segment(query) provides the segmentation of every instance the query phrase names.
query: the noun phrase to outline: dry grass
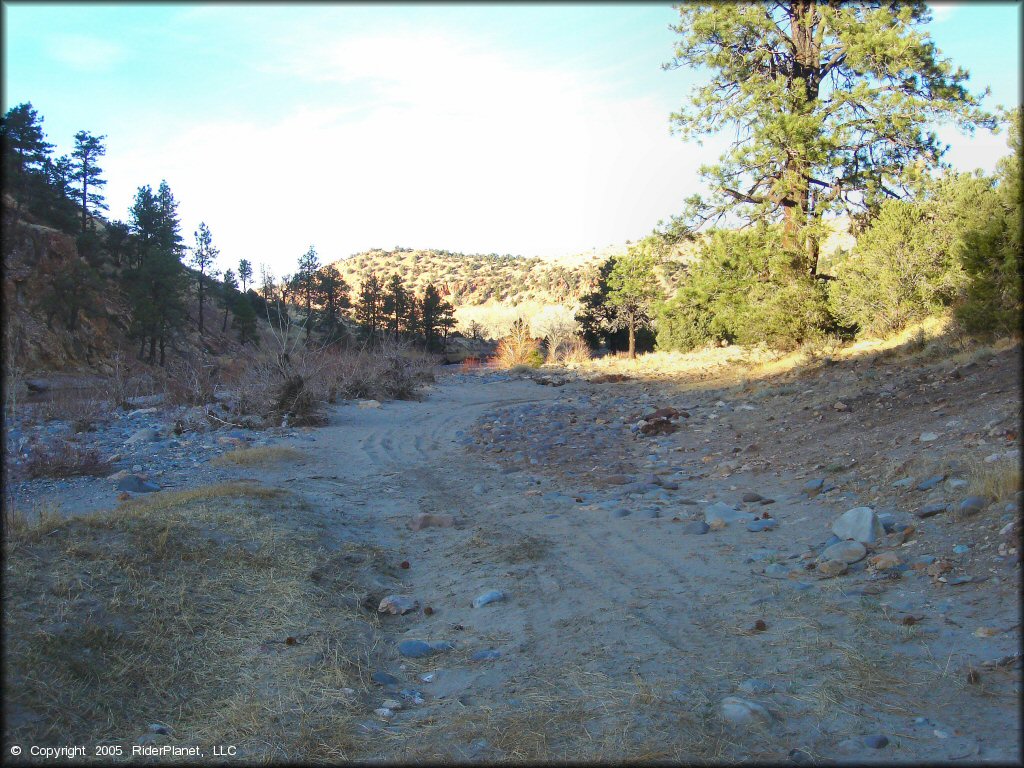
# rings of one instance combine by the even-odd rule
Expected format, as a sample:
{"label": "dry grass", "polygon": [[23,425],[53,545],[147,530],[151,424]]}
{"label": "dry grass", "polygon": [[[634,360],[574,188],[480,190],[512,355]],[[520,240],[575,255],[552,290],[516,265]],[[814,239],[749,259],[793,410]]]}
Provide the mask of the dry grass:
{"label": "dry grass", "polygon": [[500,340],[492,362],[496,367],[504,369],[514,369],[522,367],[537,368],[544,362],[544,358],[540,350],[541,346],[540,340],[531,335],[529,324],[525,319],[521,318],[514,322],[508,334]]}
{"label": "dry grass", "polygon": [[968,472],[969,484],[969,492],[973,495],[979,495],[996,501],[1010,499],[1023,488],[1021,468],[1017,461],[1005,459],[989,463],[975,460],[970,463]]}
{"label": "dry grass", "polygon": [[[17,716],[8,722],[6,738],[33,744],[114,743],[129,749],[150,723],[165,723],[173,729],[173,743],[184,745],[235,744],[244,761],[342,761],[363,753],[354,719],[366,709],[367,640],[360,612],[348,605],[333,584],[317,585],[310,582],[310,572],[325,565],[326,555],[316,547],[316,534],[280,528],[266,512],[290,503],[280,492],[238,484],[225,484],[133,502],[116,513],[66,521],[55,535],[7,543],[6,651],[4,660],[9,710]],[[331,573],[343,573],[346,563],[331,561]]]}
{"label": "dry grass", "polygon": [[224,453],[213,460],[212,464],[219,466],[258,467],[268,467],[282,462],[299,460],[304,456],[303,452],[292,448],[272,446],[261,446],[263,447],[245,448],[239,449]]}

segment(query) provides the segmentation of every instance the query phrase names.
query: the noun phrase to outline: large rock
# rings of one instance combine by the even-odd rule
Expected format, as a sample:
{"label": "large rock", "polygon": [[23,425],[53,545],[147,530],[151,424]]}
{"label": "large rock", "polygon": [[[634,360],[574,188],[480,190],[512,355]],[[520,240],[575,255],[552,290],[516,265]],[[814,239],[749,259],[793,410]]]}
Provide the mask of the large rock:
{"label": "large rock", "polygon": [[741,511],[721,502],[716,502],[705,508],[705,520],[709,525],[713,525],[717,521],[726,524],[739,521],[742,522],[750,522],[756,518],[753,514]]}
{"label": "large rock", "polygon": [[828,547],[821,553],[820,560],[825,561],[834,560],[844,562],[848,564],[854,563],[861,560],[866,556],[867,552],[866,548],[860,543],[856,541],[842,541]]}
{"label": "large rock", "polygon": [[841,515],[833,524],[832,529],[833,533],[841,539],[850,539],[863,543],[870,544],[880,540],[884,537],[884,528],[874,510],[868,507],[858,507],[849,510]]}
{"label": "large rock", "polygon": [[120,490],[136,493],[149,493],[161,490],[161,486],[144,479],[136,475],[129,475],[120,479],[116,487]]}

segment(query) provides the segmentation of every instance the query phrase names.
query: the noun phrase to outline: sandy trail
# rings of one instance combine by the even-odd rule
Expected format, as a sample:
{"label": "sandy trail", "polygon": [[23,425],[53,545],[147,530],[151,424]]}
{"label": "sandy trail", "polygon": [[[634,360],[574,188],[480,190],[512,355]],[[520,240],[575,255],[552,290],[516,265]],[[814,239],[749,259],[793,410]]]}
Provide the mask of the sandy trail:
{"label": "sandy trail", "polygon": [[[552,733],[543,744],[549,758],[578,755],[581,735],[597,755],[604,743],[630,754],[732,758],[784,759],[795,747],[815,756],[845,757],[835,744],[875,732],[902,733],[906,738],[884,750],[853,749],[847,760],[948,759],[956,752],[994,759],[1013,757],[1017,748],[1006,686],[970,703],[973,721],[958,731],[953,724],[965,716],[963,684],[942,673],[956,635],[944,628],[926,631],[915,639],[863,601],[874,599],[835,580],[808,589],[792,579],[773,580],[755,572],[746,555],[766,541],[795,559],[821,532],[785,524],[808,513],[797,504],[773,506],[785,527],[755,541],[738,525],[711,536],[684,536],[669,518],[622,521],[573,501],[541,499],[547,491],[580,492],[540,473],[509,472],[460,445],[457,437],[488,411],[513,404],[557,399],[585,382],[557,389],[523,381],[441,381],[423,402],[390,402],[375,410],[349,405],[333,409],[330,424],[295,442],[309,457],[302,466],[260,471],[260,482],[289,488],[305,498],[322,524],[328,547],[348,541],[367,541],[412,564],[400,581],[370,585],[376,599],[390,592],[411,595],[434,611],[381,619],[385,648],[378,650],[379,667],[424,693],[424,704],[401,711],[387,728],[379,757],[438,755],[477,760],[516,754],[513,741],[494,754],[494,743],[460,743],[459,717],[514,711],[521,701],[543,700],[576,718],[564,744]],[[722,698],[734,694],[764,704],[775,717],[763,726],[724,730],[717,713]],[[453,642],[456,650],[426,659],[401,659],[393,645],[403,639]],[[455,528],[410,531],[406,521],[417,512],[451,513],[457,519]],[[909,724],[916,715],[950,730],[949,738],[915,734]],[[471,599],[492,588],[506,592],[507,600],[474,610]],[[741,681],[766,680],[774,690],[743,694]],[[692,482],[678,495],[700,500],[705,483]],[[501,658],[472,662],[471,652],[498,650]],[[757,618],[768,622],[766,634],[753,630]],[[437,673],[432,683],[420,682],[424,672]],[[606,704],[614,698],[626,707],[615,711]],[[426,724],[443,727],[427,735]]]}

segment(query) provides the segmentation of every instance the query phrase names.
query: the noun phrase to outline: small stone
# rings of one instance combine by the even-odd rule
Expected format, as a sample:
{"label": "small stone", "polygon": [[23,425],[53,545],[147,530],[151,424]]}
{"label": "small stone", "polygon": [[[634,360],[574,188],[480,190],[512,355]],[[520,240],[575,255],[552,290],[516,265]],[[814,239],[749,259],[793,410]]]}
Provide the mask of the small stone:
{"label": "small stone", "polygon": [[947,510],[948,506],[945,502],[935,502],[927,505],[917,512],[915,514],[916,517],[923,519],[934,516]]}
{"label": "small stone", "polygon": [[363,400],[357,401],[357,407],[364,409],[377,409],[381,408],[381,403],[373,398],[368,400]]}
{"label": "small stone", "polygon": [[962,544],[957,544],[959,545],[954,545],[953,550],[954,554],[967,554],[970,550],[970,546]]}
{"label": "small stone", "polygon": [[159,439],[159,434],[158,430],[151,428],[144,428],[137,431],[125,441],[125,445],[132,445],[149,442],[153,442]]}
{"label": "small stone", "polygon": [[765,575],[776,578],[781,577],[787,577],[791,570],[785,565],[780,563],[773,563],[765,567],[764,571]]}
{"label": "small stone", "polygon": [[930,442],[934,441],[938,439],[939,435],[933,432],[922,432],[919,438],[920,442]]}
{"label": "small stone", "polygon": [[917,485],[917,491],[927,491],[933,489],[945,480],[946,475],[934,475],[924,480]]}
{"label": "small stone", "polygon": [[710,530],[710,526],[705,522],[701,520],[690,521],[681,526],[682,533],[686,535],[704,535]]}
{"label": "small stone", "polygon": [[491,603],[503,601],[507,598],[504,593],[498,590],[491,590],[476,597],[472,602],[472,606],[475,608],[480,608]]}
{"label": "small stone", "polygon": [[840,412],[845,412],[850,410],[848,405],[847,405],[841,401],[837,401],[833,406],[833,410]]}
{"label": "small stone", "polygon": [[879,734],[871,734],[863,737],[863,741],[866,746],[872,749],[881,749],[888,745],[889,740],[886,736]]}
{"label": "small stone", "polygon": [[900,557],[893,552],[884,552],[870,558],[868,562],[870,567],[876,570],[887,570],[899,566],[901,563]]}
{"label": "small stone", "polygon": [[833,577],[845,573],[848,567],[847,563],[839,560],[825,560],[817,563],[816,568],[819,574],[825,577]]}
{"label": "small stone", "polygon": [[745,503],[754,503],[762,501],[764,497],[759,494],[755,492],[747,492],[742,495],[742,501]]}
{"label": "small stone", "polygon": [[431,645],[423,641],[417,640],[405,640],[399,643],[398,648],[400,655],[410,658],[419,658],[428,656],[435,652]]}
{"label": "small stone", "polygon": [[171,729],[167,726],[162,724],[154,723],[149,725],[147,729],[149,733],[167,735],[171,734]]}
{"label": "small stone", "polygon": [[419,602],[412,597],[399,595],[389,595],[382,599],[378,607],[378,612],[387,613],[394,615],[403,615],[412,611],[419,607]]}
{"label": "small stone", "polygon": [[402,707],[402,702],[392,699],[388,699],[382,702],[382,708],[393,710],[400,710]]}
{"label": "small stone", "polygon": [[371,680],[376,683],[383,686],[397,686],[400,684],[400,680],[396,677],[388,673],[381,671],[375,671],[371,676]]}
{"label": "small stone", "polygon": [[801,491],[806,494],[810,499],[817,495],[822,491],[825,481],[822,477],[817,479],[813,479],[804,484]]}
{"label": "small stone", "polygon": [[726,524],[737,521],[748,522],[754,519],[754,515],[749,513],[740,511],[728,505],[721,502],[716,502],[705,508],[705,520],[709,525],[713,525],[717,521]]}
{"label": "small stone", "polygon": [[765,707],[757,703],[737,697],[730,696],[722,700],[720,707],[721,716],[731,723],[744,725],[759,722],[770,722],[771,716]]}
{"label": "small stone", "polygon": [[121,479],[117,484],[117,489],[124,491],[129,491],[135,493],[150,493],[159,491],[162,488],[158,485],[142,478],[136,475],[129,475]]}
{"label": "small stone", "polygon": [[979,513],[989,505],[989,500],[985,497],[973,495],[966,498],[961,502],[958,509],[961,515],[968,516]]}
{"label": "small stone", "polygon": [[777,527],[778,521],[772,517],[768,519],[761,519],[750,521],[746,527],[749,532],[760,532],[773,529]]}
{"label": "small stone", "polygon": [[850,564],[861,561],[866,555],[867,551],[862,543],[854,541],[842,541],[828,547],[821,553],[820,560],[825,561],[834,560],[843,562]]}
{"label": "small stone", "polygon": [[870,507],[856,507],[845,512],[832,524],[832,532],[841,539],[851,539],[865,543],[874,543],[884,537],[884,529],[875,512]]}
{"label": "small stone", "polygon": [[381,718],[387,720],[393,717],[395,713],[390,708],[381,707],[374,710],[375,714]]}

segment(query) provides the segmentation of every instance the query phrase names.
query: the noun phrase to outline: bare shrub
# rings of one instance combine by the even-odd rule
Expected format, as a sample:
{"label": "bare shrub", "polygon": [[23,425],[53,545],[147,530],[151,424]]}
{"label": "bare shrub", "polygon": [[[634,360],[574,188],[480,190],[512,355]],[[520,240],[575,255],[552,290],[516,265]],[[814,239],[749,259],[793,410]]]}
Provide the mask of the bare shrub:
{"label": "bare shrub", "polygon": [[583,365],[590,361],[591,357],[591,353],[590,348],[586,341],[579,337],[575,337],[564,346],[559,357],[559,362],[568,365]]}
{"label": "bare shrub", "polygon": [[544,359],[540,349],[540,340],[531,336],[528,322],[523,318],[519,318],[513,324],[508,334],[500,340],[494,359],[495,366],[506,369],[521,365],[536,368],[543,364]]}
{"label": "bare shrub", "polygon": [[108,474],[111,470],[110,464],[102,458],[96,449],[83,448],[67,441],[62,440],[49,447],[36,443],[30,447],[28,458],[23,466],[23,470],[30,478],[53,477],[67,477],[79,475],[89,475],[100,476]]}
{"label": "bare shrub", "polygon": [[157,377],[141,363],[127,356],[122,351],[116,351],[110,359],[111,372],[102,379],[98,393],[100,397],[107,400],[114,406],[127,410],[131,408],[130,401],[134,398],[155,393],[161,387]]}
{"label": "bare shrub", "polygon": [[409,400],[417,398],[419,387],[425,382],[433,380],[432,368],[436,361],[432,356],[414,350],[409,345],[396,342],[388,342],[373,351],[364,349],[354,353],[339,353],[334,361],[332,385],[335,395],[344,399],[374,398],[380,400]]}
{"label": "bare shrub", "polygon": [[176,405],[204,405],[214,400],[219,369],[217,364],[209,360],[205,354],[186,356],[176,359],[169,364],[166,385],[168,401]]}

